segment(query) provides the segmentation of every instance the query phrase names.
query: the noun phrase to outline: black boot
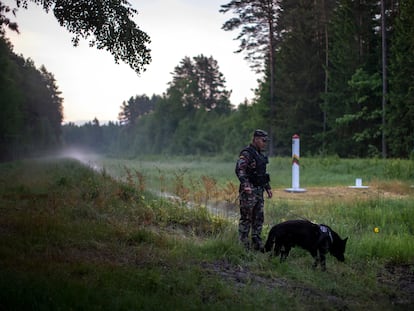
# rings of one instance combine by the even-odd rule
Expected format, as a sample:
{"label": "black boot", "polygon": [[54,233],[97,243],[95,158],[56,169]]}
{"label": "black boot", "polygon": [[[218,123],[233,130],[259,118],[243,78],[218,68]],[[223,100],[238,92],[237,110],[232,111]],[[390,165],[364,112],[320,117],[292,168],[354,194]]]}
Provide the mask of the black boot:
{"label": "black boot", "polygon": [[254,250],[264,252],[264,247],[261,239],[257,237],[253,237],[252,240],[252,245]]}
{"label": "black boot", "polygon": [[239,239],[240,243],[243,245],[246,250],[250,250],[250,243],[248,237],[242,236],[240,236]]}

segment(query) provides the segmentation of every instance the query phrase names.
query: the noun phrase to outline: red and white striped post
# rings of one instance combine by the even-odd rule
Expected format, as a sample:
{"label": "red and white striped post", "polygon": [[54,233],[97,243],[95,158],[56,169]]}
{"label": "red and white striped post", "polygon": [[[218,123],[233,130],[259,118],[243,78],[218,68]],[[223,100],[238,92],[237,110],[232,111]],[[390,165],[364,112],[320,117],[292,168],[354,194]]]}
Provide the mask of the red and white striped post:
{"label": "red and white striped post", "polygon": [[300,165],[300,139],[299,135],[295,134],[292,138],[292,188],[289,188],[285,190],[288,192],[305,192],[306,190],[307,189],[300,188],[300,171],[299,173]]}

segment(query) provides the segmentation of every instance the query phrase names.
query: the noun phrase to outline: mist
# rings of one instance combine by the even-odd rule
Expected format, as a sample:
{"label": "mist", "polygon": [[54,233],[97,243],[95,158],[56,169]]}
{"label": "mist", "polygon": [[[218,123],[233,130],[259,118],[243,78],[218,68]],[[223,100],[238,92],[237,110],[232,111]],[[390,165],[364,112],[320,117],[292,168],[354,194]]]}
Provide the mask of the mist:
{"label": "mist", "polygon": [[99,160],[102,159],[102,156],[95,152],[91,150],[85,148],[73,147],[69,147],[60,150],[54,154],[47,157],[54,158],[64,159],[65,158],[70,159],[74,159],[91,168],[96,171],[100,171],[104,168],[98,164]]}

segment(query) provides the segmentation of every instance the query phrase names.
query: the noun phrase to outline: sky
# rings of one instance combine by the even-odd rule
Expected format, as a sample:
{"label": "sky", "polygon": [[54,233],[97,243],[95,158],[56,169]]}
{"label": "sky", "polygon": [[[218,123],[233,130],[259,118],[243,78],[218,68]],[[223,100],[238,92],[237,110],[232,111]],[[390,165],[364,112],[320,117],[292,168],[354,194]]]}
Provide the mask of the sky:
{"label": "sky", "polygon": [[[42,64],[53,74],[64,99],[64,122],[78,122],[90,121],[96,118],[102,123],[109,121],[116,121],[123,101],[127,101],[130,97],[144,94],[150,97],[154,94],[161,95],[168,89],[168,82],[172,81],[172,72],[184,57],[194,57],[202,54],[207,57],[211,56],[218,62],[219,68],[226,80],[226,89],[233,91],[230,99],[233,106],[253,98],[259,76],[249,66],[242,53],[234,53],[238,48],[237,31],[227,32],[221,29],[224,22],[233,16],[229,13],[219,13],[220,6],[229,2],[228,0],[130,0],[132,7],[138,10],[138,14],[134,19],[139,28],[152,38],[150,45],[152,62],[146,66],[146,71],[138,75],[125,63],[115,64],[113,57],[109,52],[89,47],[87,41],[82,41],[78,47],[73,47],[71,41],[72,35],[63,27],[59,25],[52,12],[47,13],[35,5],[30,3],[28,10],[19,9],[15,20],[19,25],[20,35],[7,30],[7,37],[11,40],[15,52],[33,60],[38,69]],[[15,7],[14,0],[1,0],[11,7]]]}

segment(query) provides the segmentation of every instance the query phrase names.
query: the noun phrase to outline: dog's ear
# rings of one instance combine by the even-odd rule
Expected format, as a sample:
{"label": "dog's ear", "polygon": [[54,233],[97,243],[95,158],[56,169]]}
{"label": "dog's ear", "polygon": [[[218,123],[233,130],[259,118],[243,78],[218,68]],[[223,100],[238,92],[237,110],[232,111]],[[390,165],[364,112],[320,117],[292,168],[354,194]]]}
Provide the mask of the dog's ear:
{"label": "dog's ear", "polygon": [[346,237],[343,241],[345,245],[348,239],[348,237]]}

